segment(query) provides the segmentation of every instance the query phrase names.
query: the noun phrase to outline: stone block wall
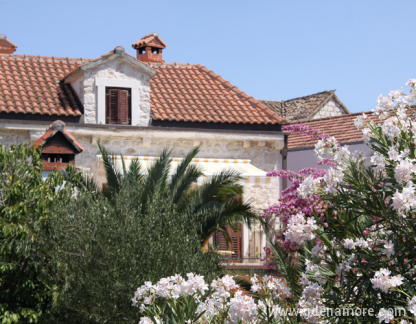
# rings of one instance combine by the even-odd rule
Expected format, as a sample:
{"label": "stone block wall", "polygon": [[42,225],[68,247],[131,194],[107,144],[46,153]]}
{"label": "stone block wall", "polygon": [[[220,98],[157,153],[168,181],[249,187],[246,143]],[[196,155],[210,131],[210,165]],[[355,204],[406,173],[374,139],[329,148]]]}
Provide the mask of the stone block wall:
{"label": "stone block wall", "polygon": [[326,105],[319,110],[311,119],[315,119],[327,117],[337,116],[341,115],[345,113],[341,106],[332,98],[326,103]]}
{"label": "stone block wall", "polygon": [[[122,88],[132,88],[132,91],[138,91],[138,95],[139,101],[137,105],[131,108],[139,110],[139,120],[143,121],[143,124],[147,125],[150,117],[150,76],[146,73],[135,66],[122,59],[114,59],[84,72],[84,76],[71,83],[74,89],[77,93],[84,107],[84,123],[91,124],[97,124],[98,95],[97,87],[95,83],[96,78],[100,79],[115,80],[122,80],[127,81],[127,87],[124,82]],[[140,85],[138,89],[128,85],[128,81],[140,82]],[[105,100],[105,98],[100,99]]]}
{"label": "stone block wall", "polygon": [[[281,168],[281,157],[280,152],[275,149],[272,143],[267,142],[259,144],[253,141],[250,147],[243,148],[243,140],[205,140],[201,139],[200,144],[200,152],[196,157],[208,158],[250,159],[253,165],[267,172]],[[172,151],[172,157],[184,157],[187,152],[193,148],[195,144],[193,140],[176,138],[153,138],[146,141],[141,138],[135,138],[108,136],[100,136],[99,141],[107,150],[114,154],[132,155],[135,156],[159,156],[164,148]],[[96,156],[100,154],[97,144],[93,141],[91,136],[84,136],[73,134],[76,139],[85,150],[75,157],[75,165],[95,177],[97,181],[101,184],[105,181],[105,176],[102,162],[98,161]],[[275,178],[268,184],[245,184],[245,199],[252,201],[256,210],[260,212],[268,206],[276,202],[280,194],[280,181]],[[28,131],[8,130],[0,130],[0,143],[4,145],[11,145],[25,142],[33,144],[30,140],[30,135]],[[39,136],[43,135],[40,131]]]}

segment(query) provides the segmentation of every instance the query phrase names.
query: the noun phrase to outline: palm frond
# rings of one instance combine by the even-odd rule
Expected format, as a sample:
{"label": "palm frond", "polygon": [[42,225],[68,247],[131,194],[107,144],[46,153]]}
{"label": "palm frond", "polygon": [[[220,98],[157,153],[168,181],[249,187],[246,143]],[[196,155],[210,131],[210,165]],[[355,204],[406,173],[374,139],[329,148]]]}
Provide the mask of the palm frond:
{"label": "palm frond", "polygon": [[143,175],[140,162],[137,160],[135,159],[131,161],[127,174],[125,174],[125,178],[126,177],[128,182],[131,184],[139,183],[143,181]]}
{"label": "palm frond", "polygon": [[172,160],[170,157],[171,152],[164,149],[158,160],[156,160],[154,164],[148,168],[148,174],[146,178],[145,184],[146,188],[143,192],[141,199],[142,212],[143,212],[147,204],[148,199],[153,195],[157,193],[163,192],[163,190],[166,190],[168,176]]}
{"label": "palm frond", "polygon": [[112,158],[110,154],[105,148],[100,145],[100,143],[97,143],[99,148],[104,166],[106,176],[107,184],[107,188],[111,190],[112,191],[119,191],[121,183],[121,179],[122,177],[120,173],[117,169],[113,162]]}
{"label": "palm frond", "polygon": [[212,177],[205,183],[197,189],[192,192],[192,197],[190,205],[191,210],[195,214],[204,213],[204,211],[221,205],[221,203],[225,201],[226,193],[229,193],[230,191],[226,189],[235,185],[236,181],[240,177],[238,173],[232,170],[228,170],[220,173]]}

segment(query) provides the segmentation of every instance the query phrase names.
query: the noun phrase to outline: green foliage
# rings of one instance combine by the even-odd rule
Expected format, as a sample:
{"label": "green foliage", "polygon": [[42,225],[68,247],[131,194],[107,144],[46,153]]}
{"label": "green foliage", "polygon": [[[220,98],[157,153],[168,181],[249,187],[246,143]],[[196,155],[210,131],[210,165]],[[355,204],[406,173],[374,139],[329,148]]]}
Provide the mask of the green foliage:
{"label": "green foliage", "polygon": [[53,204],[55,200],[67,201],[70,196],[70,190],[55,190],[61,187],[65,176],[56,172],[52,173],[44,182],[40,173],[43,169],[40,157],[40,150],[29,149],[26,145],[21,144],[10,148],[0,145],[0,320],[2,324],[38,322],[41,315],[48,311],[51,300],[49,288],[45,284],[45,274],[48,261],[45,257],[45,240]]}
{"label": "green foliage", "polygon": [[[243,194],[243,187],[240,183],[241,177],[238,173],[232,170],[228,170],[211,177],[201,186],[197,186],[197,179],[204,174],[195,165],[191,164],[192,159],[198,154],[199,148],[192,149],[179,165],[173,175],[168,176],[172,160],[170,153],[165,150],[149,170],[140,170],[140,164],[136,161],[132,161],[128,171],[123,163],[123,174],[116,168],[110,154],[99,145],[105,169],[108,187],[103,191],[104,195],[113,200],[112,195],[120,190],[124,186],[134,183],[141,184],[145,189],[141,191],[141,196],[137,196],[142,212],[146,210],[147,202],[152,200],[155,195],[159,195],[175,204],[178,212],[187,214],[189,218],[188,223],[196,223],[201,224],[199,232],[201,244],[205,243],[217,230],[223,231],[226,239],[230,240],[226,227],[229,223],[233,226],[240,222],[245,222],[249,225],[255,221],[265,225],[264,220],[253,212],[250,202],[244,202],[241,198]],[[146,171],[147,175],[143,176],[141,171]]]}
{"label": "green foliage", "polygon": [[[146,281],[154,281],[178,273],[184,275],[190,271],[212,278],[219,274],[219,257],[215,252],[203,253],[199,239],[200,223],[189,222],[188,215],[184,213],[164,195],[158,192],[147,196],[144,209],[141,200],[148,188],[140,181],[130,181],[128,177],[124,177],[122,185],[108,189],[112,194],[109,199],[86,186],[78,191],[77,198],[69,203],[59,204],[51,221],[51,254],[54,261],[53,278],[57,288],[55,292],[55,323],[138,323],[137,309],[131,306],[131,299],[135,290]],[[133,164],[129,170],[138,166]]]}

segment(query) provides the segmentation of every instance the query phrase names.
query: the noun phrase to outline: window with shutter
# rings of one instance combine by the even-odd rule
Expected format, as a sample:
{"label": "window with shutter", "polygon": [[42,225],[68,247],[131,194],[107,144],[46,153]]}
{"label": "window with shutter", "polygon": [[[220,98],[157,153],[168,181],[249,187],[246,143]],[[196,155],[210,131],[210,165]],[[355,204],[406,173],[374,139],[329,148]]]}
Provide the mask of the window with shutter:
{"label": "window with shutter", "polygon": [[[240,223],[236,232],[233,231],[230,226],[227,226],[227,230],[229,235],[231,239],[231,244],[227,243],[225,239],[223,234],[218,230],[214,235],[214,239],[215,243],[218,247],[219,251],[227,251],[228,253],[223,254],[224,259],[235,262],[241,262],[242,258],[242,227]],[[228,254],[230,252],[233,254]]]}
{"label": "window with shutter", "polygon": [[106,124],[118,124],[131,125],[131,103],[130,99],[131,97],[130,93],[130,89],[116,88],[106,88]]}

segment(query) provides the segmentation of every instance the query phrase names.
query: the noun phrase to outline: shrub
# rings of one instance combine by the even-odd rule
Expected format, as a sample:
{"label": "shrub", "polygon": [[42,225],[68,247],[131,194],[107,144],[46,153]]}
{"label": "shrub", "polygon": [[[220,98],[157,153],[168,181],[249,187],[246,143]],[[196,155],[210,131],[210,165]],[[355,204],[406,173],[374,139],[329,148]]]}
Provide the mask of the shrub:
{"label": "shrub", "polygon": [[200,224],[189,222],[186,213],[180,213],[167,197],[156,193],[147,199],[145,210],[139,200],[146,188],[139,182],[132,181],[112,193],[112,199],[108,199],[94,191],[83,189],[79,190],[75,199],[68,203],[59,204],[56,208],[51,224],[51,253],[54,265],[53,279],[59,288],[56,294],[58,322],[67,323],[138,323],[137,314],[131,306],[131,291],[146,281],[156,280],[176,273],[183,274],[190,272],[197,272],[209,278],[219,274],[219,256],[212,252],[203,253],[199,236]]}
{"label": "shrub", "polygon": [[42,315],[48,312],[51,305],[51,291],[45,283],[48,264],[45,245],[49,228],[49,221],[55,200],[66,201],[70,199],[71,191],[64,189],[59,190],[55,188],[61,188],[65,177],[57,172],[52,173],[46,180],[42,180],[41,172],[43,169],[39,150],[31,149],[24,144],[8,147],[0,145],[0,322],[4,324],[15,323],[31,323],[39,321]]}

